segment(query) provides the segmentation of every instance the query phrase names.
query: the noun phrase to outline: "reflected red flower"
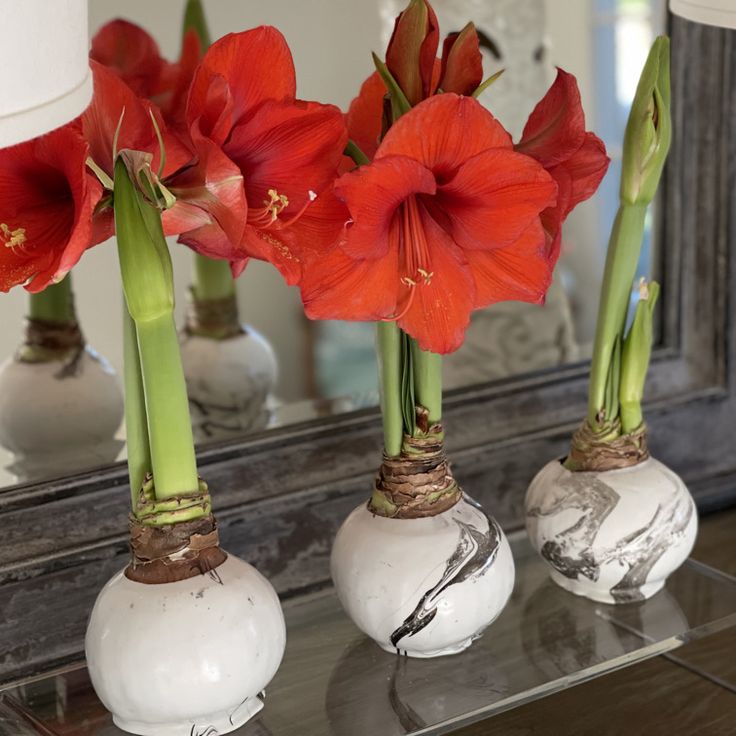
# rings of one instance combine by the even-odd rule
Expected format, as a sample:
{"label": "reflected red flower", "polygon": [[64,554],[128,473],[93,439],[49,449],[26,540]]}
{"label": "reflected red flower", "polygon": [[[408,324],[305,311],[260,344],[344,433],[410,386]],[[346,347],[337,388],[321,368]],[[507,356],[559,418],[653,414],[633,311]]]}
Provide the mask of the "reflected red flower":
{"label": "reflected red flower", "polygon": [[[276,29],[264,26],[245,32],[226,36],[213,44],[203,58],[194,76],[187,105],[186,118],[193,139],[219,147],[226,158],[234,162],[243,178],[247,203],[247,215],[240,245],[242,258],[255,257],[276,265],[290,284],[300,278],[303,253],[333,241],[340,233],[345,217],[339,201],[326,195],[336,174],[347,138],[342,115],[335,106],[297,100],[295,73],[291,54],[284,38]],[[216,222],[182,234],[181,241],[203,250],[214,248],[227,236]],[[314,222],[316,217],[322,218],[322,226]]]}
{"label": "reflected red flower", "polygon": [[515,150],[531,156],[541,163],[557,182],[559,191],[557,203],[543,213],[542,219],[550,240],[550,257],[555,260],[559,254],[562,224],[573,209],[580,203],[593,195],[607,171],[610,161],[603,143],[596,135],[585,130],[585,119],[576,78],[572,75],[559,68],[556,80],[530,116]]}
{"label": "reflected red flower", "polygon": [[90,58],[109,68],[127,84],[137,96],[152,100],[159,108],[169,127],[177,128],[183,125],[186,97],[194,71],[200,59],[202,50],[196,32],[191,30],[185,34],[179,61],[172,64],[162,57],[156,41],[142,28],[126,20],[118,19],[105,24],[92,39]]}
{"label": "reflected red flower", "polygon": [[549,285],[553,265],[548,258],[539,214],[556,201],[556,185],[548,173],[532,158],[514,151],[509,134],[475,99],[444,93],[423,102],[394,123],[378,148],[373,163],[343,175],[334,186],[337,196],[344,201],[352,217],[344,241],[330,252],[312,259],[301,283],[307,316],[318,319],[394,320],[426,350],[445,354],[460,347],[471,311],[505,299],[541,303]]}
{"label": "reflected red flower", "polygon": [[101,185],[88,172],[86,166],[88,147],[81,133],[79,122],[75,122],[34,140],[0,150],[0,290],[4,291],[23,283],[27,290],[35,293],[43,290],[51,283],[60,281],[83,255],[91,240],[93,211],[102,193]]}

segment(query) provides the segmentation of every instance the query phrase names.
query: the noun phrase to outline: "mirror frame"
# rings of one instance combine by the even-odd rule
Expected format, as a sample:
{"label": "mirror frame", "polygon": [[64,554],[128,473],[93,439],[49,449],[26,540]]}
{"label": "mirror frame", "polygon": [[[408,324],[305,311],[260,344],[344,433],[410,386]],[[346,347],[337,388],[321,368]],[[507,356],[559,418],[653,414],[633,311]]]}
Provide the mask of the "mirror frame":
{"label": "mirror frame", "polygon": [[[648,385],[646,410],[652,452],[685,478],[703,513],[736,502],[736,298],[736,204],[736,32],[707,27],[670,17],[673,52],[674,143],[667,171],[660,254],[663,285],[662,344],[655,352]],[[224,546],[256,565],[284,595],[294,595],[327,585],[330,545],[340,521],[369,495],[371,480],[379,462],[382,442],[377,408],[271,430],[233,443],[209,446],[199,453],[200,469],[212,488]],[[127,472],[121,464],[74,477],[0,490],[0,682],[32,675],[81,658],[87,617],[99,587],[128,561],[127,536],[123,521],[128,513]],[[534,473],[551,458],[565,455],[571,434],[585,414],[588,364],[582,363],[447,393],[445,414],[449,451],[458,479],[509,531],[522,526],[523,495]]]}

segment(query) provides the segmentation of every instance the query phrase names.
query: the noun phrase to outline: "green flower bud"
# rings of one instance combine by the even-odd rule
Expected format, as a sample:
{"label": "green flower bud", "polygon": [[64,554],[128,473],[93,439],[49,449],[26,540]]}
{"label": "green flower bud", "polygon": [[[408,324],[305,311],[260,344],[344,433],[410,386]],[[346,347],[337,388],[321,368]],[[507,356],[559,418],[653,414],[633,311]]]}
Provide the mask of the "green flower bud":
{"label": "green flower bud", "polygon": [[624,141],[620,197],[625,204],[648,204],[654,198],[662,173],[671,142],[672,128],[670,109],[670,43],[667,37],[661,36],[656,39],[651,49],[641,75],[627,124]]}

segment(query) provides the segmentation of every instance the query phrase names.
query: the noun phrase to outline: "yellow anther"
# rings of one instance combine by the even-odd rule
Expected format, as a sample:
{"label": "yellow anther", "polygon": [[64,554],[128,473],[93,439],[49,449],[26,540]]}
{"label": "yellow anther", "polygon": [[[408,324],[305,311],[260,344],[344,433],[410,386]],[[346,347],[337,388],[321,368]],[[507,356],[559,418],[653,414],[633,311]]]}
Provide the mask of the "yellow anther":
{"label": "yellow anther", "polygon": [[5,223],[0,223],[0,241],[2,241],[5,247],[12,248],[23,245],[26,241],[26,232],[25,228],[18,228],[11,231],[10,227]]}
{"label": "yellow anther", "polygon": [[282,211],[289,205],[289,201],[287,195],[281,195],[274,189],[268,190],[269,200],[264,200],[264,204],[271,217],[271,222],[274,222]]}
{"label": "yellow anther", "polygon": [[401,282],[407,286],[412,287],[417,286],[416,281],[407,276],[400,278]]}
{"label": "yellow anther", "polygon": [[419,267],[418,272],[424,281],[425,285],[429,285],[433,276],[433,272],[429,272]]}

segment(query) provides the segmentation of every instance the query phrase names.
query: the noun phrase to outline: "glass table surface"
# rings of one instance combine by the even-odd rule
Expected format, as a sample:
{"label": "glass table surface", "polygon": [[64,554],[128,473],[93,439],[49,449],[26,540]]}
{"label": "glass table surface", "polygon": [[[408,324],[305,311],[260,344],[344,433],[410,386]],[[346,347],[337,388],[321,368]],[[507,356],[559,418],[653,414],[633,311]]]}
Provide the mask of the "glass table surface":
{"label": "glass table surface", "polygon": [[[288,633],[286,653],[280,670],[267,689],[264,710],[234,734],[238,736],[402,736],[437,735],[648,658],[736,624],[736,579],[690,559],[670,578],[665,588],[647,602],[615,606],[591,602],[563,591],[548,579],[546,565],[537,557],[522,534],[510,537],[517,567],[516,585],[509,604],[480,640],[462,654],[423,661],[387,654],[362,635],[343,613],[332,589],[285,602]],[[110,736],[122,734],[94,694],[82,664],[0,691],[0,736]]]}

